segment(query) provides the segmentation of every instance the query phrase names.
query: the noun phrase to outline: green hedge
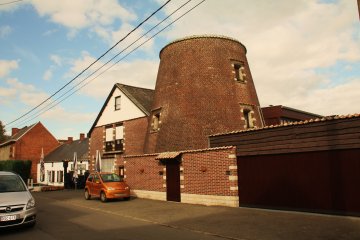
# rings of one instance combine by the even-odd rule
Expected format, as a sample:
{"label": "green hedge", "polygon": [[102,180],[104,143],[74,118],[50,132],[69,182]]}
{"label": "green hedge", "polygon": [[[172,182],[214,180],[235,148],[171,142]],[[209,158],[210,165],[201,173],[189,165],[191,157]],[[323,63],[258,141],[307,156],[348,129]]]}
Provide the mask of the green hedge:
{"label": "green hedge", "polygon": [[16,173],[20,175],[25,182],[27,182],[27,180],[30,176],[31,170],[31,166],[32,162],[29,160],[8,160],[4,161],[0,161],[0,171],[11,171]]}

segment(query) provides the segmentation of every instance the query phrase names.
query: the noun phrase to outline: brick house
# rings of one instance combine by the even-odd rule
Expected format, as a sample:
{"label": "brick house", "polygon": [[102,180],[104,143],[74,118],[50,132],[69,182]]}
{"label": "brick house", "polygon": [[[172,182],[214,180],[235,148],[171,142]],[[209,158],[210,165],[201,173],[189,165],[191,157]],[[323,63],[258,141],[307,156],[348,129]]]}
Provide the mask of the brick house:
{"label": "brick house", "polygon": [[37,176],[37,164],[39,163],[42,151],[42,148],[45,155],[61,144],[58,141],[45,127],[40,121],[30,126],[27,126],[20,129],[16,128],[12,128],[12,134],[10,138],[6,141],[0,144],[0,160],[32,160],[31,172],[31,176],[36,182]]}
{"label": "brick house", "polygon": [[322,118],[323,116],[316,114],[288,107],[287,106],[277,105],[276,106],[270,105],[271,106],[261,108],[264,117],[265,123],[265,125],[269,126],[272,125],[278,125],[293,122],[302,121],[311,119]]}
{"label": "brick house", "polygon": [[115,84],[109,94],[104,104],[92,126],[88,134],[89,140],[89,150],[90,170],[94,170],[94,163],[97,150],[101,152],[102,158],[102,169],[105,171],[119,171],[119,167],[123,165],[120,161],[122,155],[126,154],[130,155],[143,153],[144,144],[148,118],[150,114],[151,103],[153,98],[154,90],[142,88],[121,84]]}

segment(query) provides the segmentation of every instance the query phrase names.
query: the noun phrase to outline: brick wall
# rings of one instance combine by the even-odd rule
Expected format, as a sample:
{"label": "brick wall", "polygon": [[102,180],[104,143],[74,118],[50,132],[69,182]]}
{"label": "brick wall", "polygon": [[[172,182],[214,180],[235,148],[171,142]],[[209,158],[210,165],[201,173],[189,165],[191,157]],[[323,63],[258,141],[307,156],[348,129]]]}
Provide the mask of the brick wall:
{"label": "brick wall", "polygon": [[123,122],[124,128],[124,133],[125,151],[126,155],[132,155],[143,154],[144,152],[144,143],[147,129],[148,119],[147,117],[142,117],[144,118],[139,118]]}
{"label": "brick wall", "polygon": [[[262,127],[259,109],[259,103],[247,60],[245,47],[239,42],[227,38],[207,37],[200,37],[175,42],[166,46],[160,53],[160,62],[155,91],[154,101],[152,107],[154,111],[160,112],[160,129],[154,138],[148,125],[148,141],[157,141],[146,143],[145,153],[188,150],[189,149],[200,149],[208,147],[208,135],[218,133],[244,129],[244,120],[240,104],[251,106],[256,127]],[[245,82],[235,81],[234,62],[241,62],[244,66],[247,77]],[[155,145],[155,149],[151,148]]]}
{"label": "brick wall", "polygon": [[125,179],[131,188],[131,189],[152,191],[156,191],[163,192],[166,190],[163,185],[165,183],[162,175],[159,174],[159,171],[164,171],[164,166],[160,164],[158,160],[154,160],[157,155],[143,155],[141,156],[137,156],[125,157],[124,160],[126,178]]}
{"label": "brick wall", "polygon": [[181,189],[182,193],[225,196],[238,196],[237,185],[237,172],[235,168],[237,164],[235,148],[230,149],[210,150],[202,152],[184,153],[182,156],[182,162],[181,166],[183,167],[183,179],[181,184],[185,187]]}
{"label": "brick wall", "polygon": [[[226,147],[228,148],[209,149],[181,153],[180,179],[181,202],[210,205],[239,206],[236,158],[236,147]],[[125,179],[131,188],[134,195],[140,197],[163,200],[166,200],[166,193],[167,189],[166,178],[166,160],[162,160],[163,164],[156,158],[159,154],[150,154],[148,155],[129,156],[124,157],[124,161],[126,177]]]}
{"label": "brick wall", "polygon": [[96,127],[92,130],[91,135],[89,138],[89,170],[92,171],[94,170],[94,167],[96,155],[96,150],[101,150],[99,151],[103,152],[104,131],[105,131],[103,126],[99,126],[101,127]]}
{"label": "brick wall", "polygon": [[31,176],[36,182],[37,176],[37,165],[40,160],[42,147],[45,155],[53,150],[60,145],[60,144],[54,136],[39,122],[32,128],[22,137],[15,143],[15,155],[13,159],[22,160],[31,160],[32,162],[31,172]]}

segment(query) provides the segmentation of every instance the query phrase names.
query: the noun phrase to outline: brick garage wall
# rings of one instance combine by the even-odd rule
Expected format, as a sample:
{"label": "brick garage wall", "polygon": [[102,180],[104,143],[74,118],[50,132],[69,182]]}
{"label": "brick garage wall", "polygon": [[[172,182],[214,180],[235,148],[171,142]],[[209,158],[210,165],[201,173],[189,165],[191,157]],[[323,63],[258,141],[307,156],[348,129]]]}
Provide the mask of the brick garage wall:
{"label": "brick garage wall", "polygon": [[146,198],[162,200],[166,200],[166,188],[164,187],[165,181],[164,177],[158,173],[161,171],[164,171],[165,166],[160,164],[159,160],[155,160],[156,154],[152,155],[148,155],[134,156],[124,157],[125,175],[125,180],[129,185],[132,191],[132,194],[139,197]]}
{"label": "brick garage wall", "polygon": [[14,159],[23,160],[32,160],[31,172],[31,176],[36,183],[37,175],[37,165],[40,161],[41,153],[43,147],[44,155],[46,155],[60,145],[60,144],[56,138],[39,122],[32,128],[22,137],[15,143],[15,155]]}
{"label": "brick garage wall", "polygon": [[184,153],[182,155],[182,160],[180,176],[181,180],[181,201],[183,202],[213,205],[238,206],[238,182],[236,152],[236,147],[231,147],[226,149],[218,149]]}
{"label": "brick garage wall", "polygon": [[92,131],[90,136],[89,137],[89,169],[90,171],[94,171],[94,167],[96,155],[96,150],[101,150],[99,151],[103,152],[104,131],[105,131],[103,126],[99,126],[101,127],[95,127]]}
{"label": "brick garage wall", "polygon": [[124,129],[124,133],[125,151],[126,155],[134,155],[143,154],[144,152],[144,143],[146,135],[148,120],[147,116],[142,118],[138,118],[133,120],[126,121],[123,123]]}
{"label": "brick garage wall", "polygon": [[[218,37],[198,37],[174,42],[164,47],[160,54],[160,63],[152,108],[160,110],[161,118],[160,129],[157,134],[157,138],[148,136],[148,141],[156,141],[155,150],[151,148],[155,143],[147,143],[145,153],[188,150],[189,149],[202,149],[208,147],[208,135],[244,129],[245,125],[241,111],[241,105],[251,106],[252,116],[255,120],[255,126],[262,127],[262,122],[260,118],[259,103],[247,60],[245,47],[240,43],[230,39]],[[239,82],[235,80],[234,62],[243,62],[247,76],[246,82]],[[152,135],[148,124],[148,135]]]}
{"label": "brick garage wall", "polygon": [[[211,149],[188,152],[181,153],[182,162],[180,166],[180,176],[181,202],[187,203],[211,205],[220,205],[237,207],[239,204],[236,159],[236,147],[226,147],[224,148]],[[155,159],[159,154],[148,154],[150,155],[130,156],[124,157],[124,161],[126,180],[132,190],[133,194],[139,197],[162,200],[166,200],[166,165],[160,164],[160,161]],[[163,175],[158,174],[161,171]]]}

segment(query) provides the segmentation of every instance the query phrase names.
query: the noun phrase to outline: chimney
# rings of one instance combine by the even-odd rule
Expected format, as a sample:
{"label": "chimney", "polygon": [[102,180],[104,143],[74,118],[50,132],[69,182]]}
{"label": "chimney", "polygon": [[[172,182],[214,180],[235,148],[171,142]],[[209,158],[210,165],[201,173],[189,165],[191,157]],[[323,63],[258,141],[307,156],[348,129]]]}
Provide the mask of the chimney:
{"label": "chimney", "polygon": [[83,141],[85,138],[85,134],[84,133],[80,133],[80,139],[79,137],[80,141]]}
{"label": "chimney", "polygon": [[12,128],[12,136],[13,136],[20,130],[18,128]]}
{"label": "chimney", "polygon": [[73,142],[73,137],[68,137],[67,144],[69,144]]}

